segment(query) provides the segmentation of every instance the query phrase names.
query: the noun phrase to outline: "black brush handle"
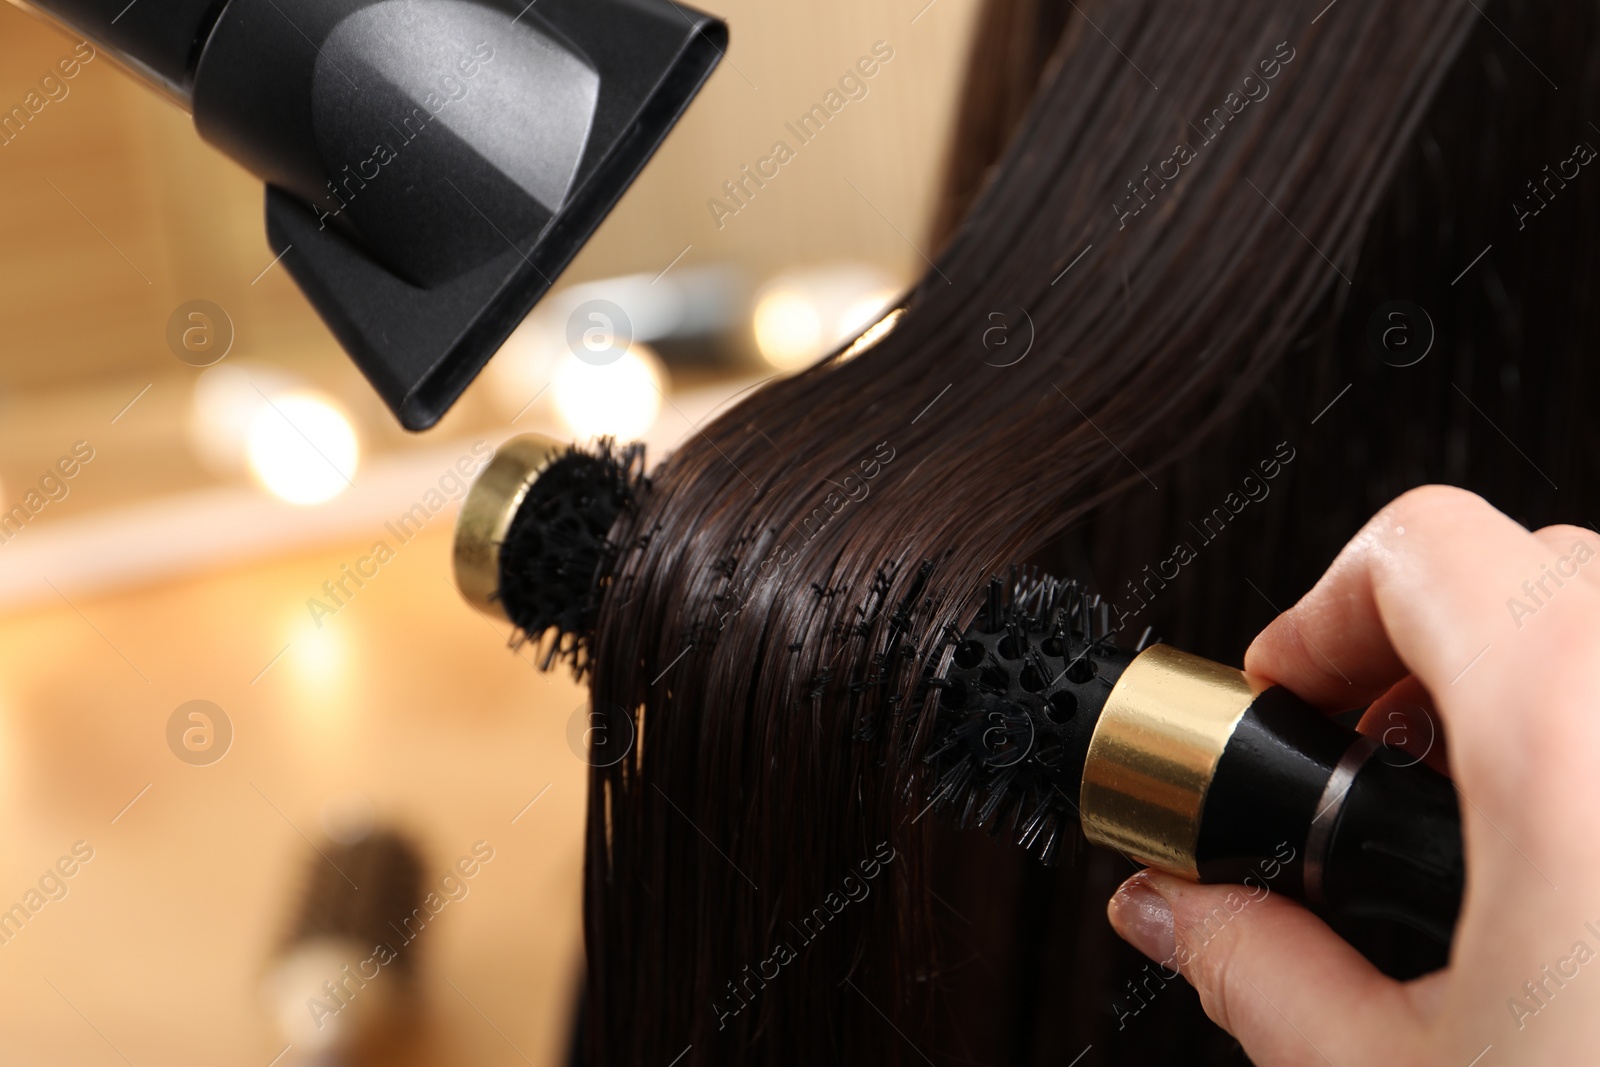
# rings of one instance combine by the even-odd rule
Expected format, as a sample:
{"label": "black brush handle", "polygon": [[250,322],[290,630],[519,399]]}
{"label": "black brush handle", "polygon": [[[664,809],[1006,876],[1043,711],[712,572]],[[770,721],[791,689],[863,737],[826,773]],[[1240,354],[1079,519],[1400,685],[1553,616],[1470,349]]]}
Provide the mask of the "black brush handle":
{"label": "black brush handle", "polygon": [[1195,855],[1200,881],[1257,884],[1349,914],[1394,919],[1443,941],[1450,939],[1459,910],[1465,876],[1459,810],[1453,783],[1411,755],[1345,727],[1276,686],[1261,692],[1241,717],[1219,759],[1204,803]]}
{"label": "black brush handle", "polygon": [[1331,835],[1322,878],[1323,895],[1331,907],[1349,914],[1382,916],[1398,920],[1448,942],[1458,916],[1464,884],[1464,865],[1459,806],[1453,782],[1400,751],[1385,746],[1371,756],[1353,780]]}

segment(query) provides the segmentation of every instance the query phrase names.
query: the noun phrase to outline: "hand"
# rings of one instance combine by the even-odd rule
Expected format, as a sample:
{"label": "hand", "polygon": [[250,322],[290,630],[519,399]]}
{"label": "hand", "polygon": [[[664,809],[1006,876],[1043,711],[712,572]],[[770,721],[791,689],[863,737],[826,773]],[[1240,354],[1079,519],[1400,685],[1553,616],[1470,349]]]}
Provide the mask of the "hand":
{"label": "hand", "polygon": [[[1308,595],[1256,637],[1245,665],[1329,712],[1371,705],[1361,729],[1378,737],[1394,726],[1393,710],[1431,703],[1449,740],[1448,765],[1460,792],[1467,871],[1466,891],[1448,968],[1405,984],[1388,979],[1305,908],[1275,893],[1251,902],[1220,927],[1201,925],[1236,887],[1200,886],[1148,870],[1128,879],[1109,903],[1110,918],[1118,933],[1150,957],[1178,969],[1198,991],[1208,1016],[1235,1036],[1258,1067],[1488,1067],[1600,1063],[1600,534],[1575,527],[1551,527],[1531,533],[1465,490],[1431,486],[1405,494],[1365,525]],[[1428,739],[1425,728],[1405,731],[1415,744]]]}

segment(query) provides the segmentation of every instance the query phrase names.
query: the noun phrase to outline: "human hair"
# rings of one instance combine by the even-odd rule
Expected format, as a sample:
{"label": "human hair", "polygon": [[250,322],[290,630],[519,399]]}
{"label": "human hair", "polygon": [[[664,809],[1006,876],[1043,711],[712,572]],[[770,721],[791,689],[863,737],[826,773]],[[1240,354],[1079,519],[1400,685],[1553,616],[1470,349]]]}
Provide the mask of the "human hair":
{"label": "human hair", "polygon": [[[754,392],[694,434],[653,473],[651,491],[614,531],[615,575],[603,594],[589,663],[592,700],[629,716],[637,739],[626,759],[591,771],[586,856],[587,1054],[590,1064],[1071,1063],[1205,1062],[1235,1054],[1179,980],[1163,981],[1105,928],[1104,899],[1134,868],[1123,856],[1069,848],[1056,868],[928,813],[923,755],[933,716],[925,675],[941,671],[992,576],[1031,563],[1090,584],[1130,642],[1145,627],[1196,653],[1236,663],[1251,635],[1301,593],[1367,517],[1407,487],[1438,480],[1474,488],[1522,522],[1589,521],[1600,455],[1592,420],[1596,197],[1579,144],[1600,144],[1585,115],[1595,96],[1597,11],[1576,2],[1273,3],[1268,0],[991,0],[983,12],[935,228],[941,248],[888,332]],[[1374,925],[1344,927],[1397,974],[1438,962],[1437,950]]]}

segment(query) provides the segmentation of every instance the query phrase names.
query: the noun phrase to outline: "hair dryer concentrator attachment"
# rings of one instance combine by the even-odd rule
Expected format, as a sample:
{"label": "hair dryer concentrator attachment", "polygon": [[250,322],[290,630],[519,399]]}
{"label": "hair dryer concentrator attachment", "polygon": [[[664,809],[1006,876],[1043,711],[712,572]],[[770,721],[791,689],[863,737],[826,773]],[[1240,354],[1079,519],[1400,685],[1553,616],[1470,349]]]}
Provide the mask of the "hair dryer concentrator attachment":
{"label": "hair dryer concentrator attachment", "polygon": [[670,0],[318,0],[173,0],[129,6],[125,0],[34,0],[46,16],[92,39],[192,111],[200,134],[267,182],[267,230],[272,247],[348,352],[407,429],[424,430],[440,418],[561,273],[640,172],[719,61],[727,42],[726,24]]}
{"label": "hair dryer concentrator attachment", "polygon": [[192,110],[193,69],[206,38],[227,0],[166,0],[136,16],[126,0],[11,0],[12,4],[93,42],[99,49],[186,110]]}

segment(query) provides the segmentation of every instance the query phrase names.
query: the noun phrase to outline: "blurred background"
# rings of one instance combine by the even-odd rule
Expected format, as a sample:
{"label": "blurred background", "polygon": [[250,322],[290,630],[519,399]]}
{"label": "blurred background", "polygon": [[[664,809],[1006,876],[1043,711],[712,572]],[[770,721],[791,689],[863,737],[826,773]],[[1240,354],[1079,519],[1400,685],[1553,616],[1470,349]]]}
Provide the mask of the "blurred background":
{"label": "blurred background", "polygon": [[[362,878],[433,893],[425,930],[406,929],[402,959],[321,993],[334,1029],[391,1008],[402,985],[415,1033],[384,1061],[481,1065],[561,1063],[581,964],[580,876],[585,774],[584,692],[561,673],[540,674],[501,624],[468,609],[450,584],[450,530],[467,478],[506,437],[532,430],[574,440],[605,433],[649,442],[652,464],[744,390],[800,367],[879,320],[935,253],[925,238],[975,7],[975,0],[821,0],[798,6],[730,0],[707,8],[731,23],[729,55],[650,166],[543,303],[451,413],[427,434],[402,433],[302,298],[266,243],[259,183],[197,137],[188,116],[137,84],[102,53],[48,95],[39,86],[77,43],[21,10],[0,4],[0,113],[42,99],[23,129],[0,134],[0,840],[0,1062],[289,1065],[328,1039],[329,1026],[306,1028],[305,988],[365,961],[364,946],[313,937],[323,916],[372,904]],[[802,145],[789,128],[877,46],[878,71],[817,136]],[[622,308],[633,340],[623,357],[599,367],[575,357],[568,329],[612,329],[585,309]],[[784,141],[793,155],[753,196],[733,198],[725,188]]]}

